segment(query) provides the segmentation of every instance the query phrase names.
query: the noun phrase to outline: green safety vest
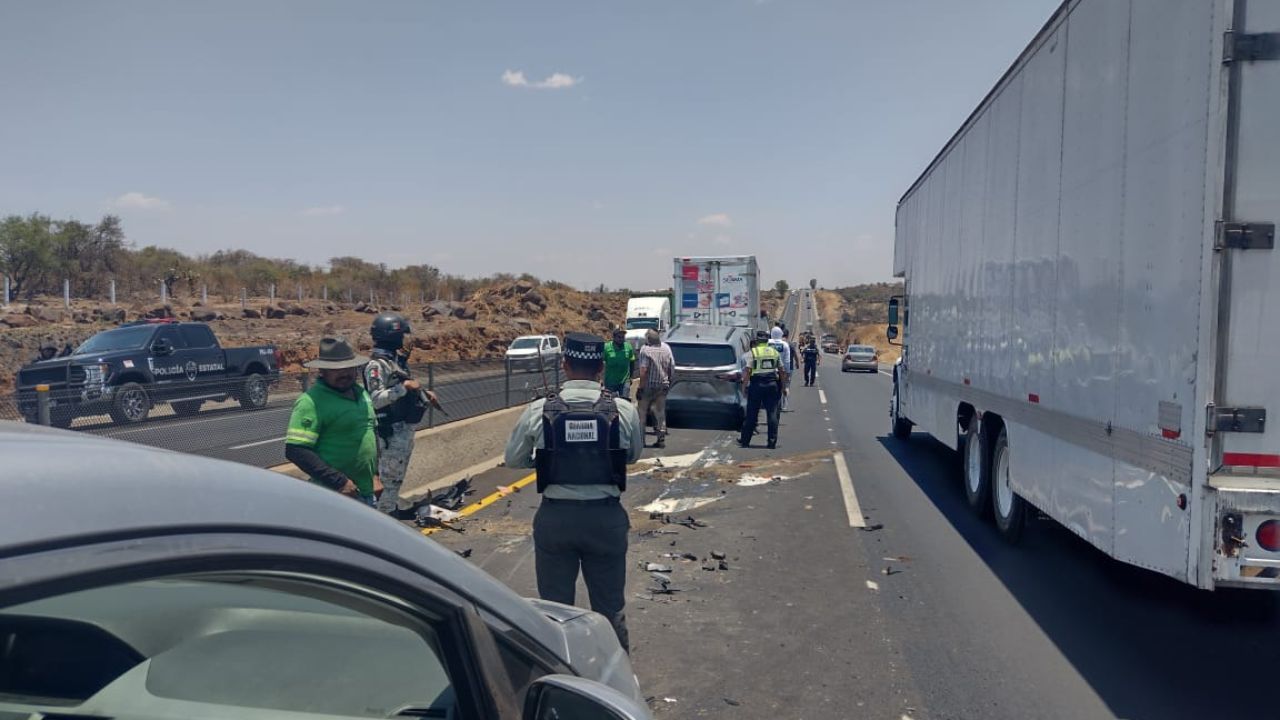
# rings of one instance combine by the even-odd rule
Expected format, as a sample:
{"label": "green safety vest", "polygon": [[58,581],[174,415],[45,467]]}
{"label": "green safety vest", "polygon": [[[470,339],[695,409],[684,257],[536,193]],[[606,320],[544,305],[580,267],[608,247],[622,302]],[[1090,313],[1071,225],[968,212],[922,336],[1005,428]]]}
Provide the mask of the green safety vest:
{"label": "green safety vest", "polygon": [[752,376],[776,376],[781,365],[781,357],[777,350],[767,345],[752,346],[752,361],[751,370]]}

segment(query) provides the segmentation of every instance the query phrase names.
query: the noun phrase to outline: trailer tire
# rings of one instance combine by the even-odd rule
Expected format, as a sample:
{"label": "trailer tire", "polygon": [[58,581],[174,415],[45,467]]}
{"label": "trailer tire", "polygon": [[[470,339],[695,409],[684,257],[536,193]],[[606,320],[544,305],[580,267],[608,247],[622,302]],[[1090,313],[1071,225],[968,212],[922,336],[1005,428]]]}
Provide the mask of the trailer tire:
{"label": "trailer tire", "polygon": [[900,440],[910,440],[912,425],[910,421],[900,415],[900,402],[899,385],[896,373],[895,373],[890,407],[892,436]]}
{"label": "trailer tire", "polygon": [[135,382],[128,382],[116,389],[109,414],[113,421],[118,424],[135,424],[147,420],[151,407],[151,400],[143,386]]}
{"label": "trailer tire", "polygon": [[986,452],[985,434],[980,432],[980,422],[975,418],[970,419],[968,428],[962,443],[962,474],[966,499],[971,510],[980,517],[986,517],[991,509],[991,485],[990,454]]}
{"label": "trailer tire", "polygon": [[1026,523],[1027,503],[1012,488],[1010,481],[1009,457],[1010,451],[1006,430],[1002,427],[991,453],[990,467],[991,503],[997,529],[1004,540],[1010,544],[1019,544]]}

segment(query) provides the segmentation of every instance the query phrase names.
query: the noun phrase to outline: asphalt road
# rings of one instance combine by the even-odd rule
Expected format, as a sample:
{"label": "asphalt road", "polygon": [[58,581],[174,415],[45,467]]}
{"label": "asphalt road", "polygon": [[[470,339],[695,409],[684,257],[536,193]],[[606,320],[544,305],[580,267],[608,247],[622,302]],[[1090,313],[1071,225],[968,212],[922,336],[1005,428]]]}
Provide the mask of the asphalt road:
{"label": "asphalt road", "polygon": [[[156,406],[149,420],[136,425],[114,425],[106,415],[81,418],[76,421],[73,429],[182,452],[219,458],[264,467],[285,463],[283,439],[292,405],[299,391],[296,380],[286,379],[273,392],[267,406],[259,410],[245,411],[236,402],[206,403],[197,416],[182,418],[174,416],[167,405]],[[435,390],[448,416],[436,412],[433,420],[436,425],[506,407],[508,400],[512,405],[527,402],[537,395],[544,382],[540,373],[513,372],[508,386],[503,368],[451,368],[436,377]],[[547,380],[554,383],[555,375],[549,375]]]}
{"label": "asphalt road", "polygon": [[[632,523],[627,601],[635,667],[657,717],[792,718],[1138,718],[1273,717],[1278,714],[1265,688],[1280,656],[1274,637],[1280,627],[1275,594],[1201,591],[1111,560],[1046,518],[1033,521],[1020,548],[1005,545],[988,522],[971,514],[964,502],[953,453],[925,435],[898,442],[888,434],[889,375],[840,373],[836,356],[824,356],[817,388],[794,387],[778,450],[737,448],[731,432],[674,428],[663,455],[665,467],[637,465],[625,496]],[[534,594],[534,562],[528,528],[538,500],[529,487],[462,521],[463,534],[443,531],[433,536],[453,549],[471,549],[471,560],[523,594]],[[502,468],[476,478],[477,498],[529,472]],[[641,563],[671,564],[671,595],[652,593],[657,586]],[[649,514],[659,499],[671,520],[692,516],[706,527],[669,524]],[[725,552],[728,570],[702,570],[713,550]],[[834,460],[837,451],[849,470],[846,489]],[[663,557],[687,551],[697,560]]]}

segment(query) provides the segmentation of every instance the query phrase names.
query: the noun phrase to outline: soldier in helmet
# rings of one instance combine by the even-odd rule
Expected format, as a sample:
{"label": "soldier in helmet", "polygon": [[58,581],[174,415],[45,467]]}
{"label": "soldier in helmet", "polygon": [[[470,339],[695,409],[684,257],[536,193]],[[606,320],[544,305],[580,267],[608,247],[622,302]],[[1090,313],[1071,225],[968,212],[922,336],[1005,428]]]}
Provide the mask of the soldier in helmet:
{"label": "soldier in helmet", "polygon": [[628,515],[619,498],[626,486],[626,465],[639,459],[644,445],[644,428],[632,403],[614,395],[599,383],[604,369],[604,339],[594,335],[572,332],[565,334],[563,367],[566,379],[559,391],[530,404],[518,421],[505,450],[505,463],[510,467],[535,468],[541,501],[533,522],[537,587],[540,598],[573,605],[580,570],[588,591],[591,608],[608,618],[624,650],[630,648],[624,614]]}
{"label": "soldier in helmet", "polygon": [[410,375],[405,338],[411,331],[408,320],[398,313],[382,313],[373,320],[371,331],[373,346],[372,359],[364,369],[364,381],[376,412],[379,443],[379,473],[384,489],[377,506],[380,511],[394,515],[398,509],[399,492],[413,451],[416,426],[426,412],[427,403],[436,403],[435,394],[422,388]]}

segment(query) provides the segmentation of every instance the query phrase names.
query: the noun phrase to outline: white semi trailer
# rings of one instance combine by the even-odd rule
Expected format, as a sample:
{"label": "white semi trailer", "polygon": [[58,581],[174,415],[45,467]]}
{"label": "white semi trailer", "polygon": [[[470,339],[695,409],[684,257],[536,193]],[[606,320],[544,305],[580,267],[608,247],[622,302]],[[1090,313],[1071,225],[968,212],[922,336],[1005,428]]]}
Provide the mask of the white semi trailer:
{"label": "white semi trailer", "polygon": [[1280,418],[1268,423],[1268,412],[1280,409],[1280,258],[1274,247],[1275,223],[1280,216],[1280,3],[1276,0],[1070,0],[1065,2],[903,197],[897,207],[894,273],[905,280],[905,295],[891,303],[889,334],[905,343],[903,360],[895,369],[891,417],[894,435],[908,438],[914,426],[961,452],[965,493],[975,511],[992,514],[1001,534],[1016,540],[1028,514],[1037,509],[1118,560],[1201,586],[1280,586]]}

